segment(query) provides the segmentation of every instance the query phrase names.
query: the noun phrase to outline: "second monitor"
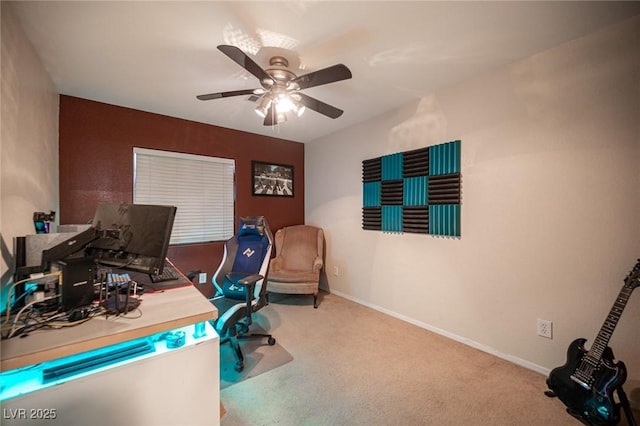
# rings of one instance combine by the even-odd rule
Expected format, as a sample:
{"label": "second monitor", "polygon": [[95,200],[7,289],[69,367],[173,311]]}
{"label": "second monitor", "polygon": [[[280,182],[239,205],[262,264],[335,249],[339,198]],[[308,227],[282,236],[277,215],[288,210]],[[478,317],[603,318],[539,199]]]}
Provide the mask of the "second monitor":
{"label": "second monitor", "polygon": [[108,265],[123,269],[129,269],[150,274],[162,274],[177,208],[173,206],[168,206],[118,203],[103,203],[98,206],[93,221],[93,227],[99,231],[100,238],[89,244],[88,251],[98,264]]}

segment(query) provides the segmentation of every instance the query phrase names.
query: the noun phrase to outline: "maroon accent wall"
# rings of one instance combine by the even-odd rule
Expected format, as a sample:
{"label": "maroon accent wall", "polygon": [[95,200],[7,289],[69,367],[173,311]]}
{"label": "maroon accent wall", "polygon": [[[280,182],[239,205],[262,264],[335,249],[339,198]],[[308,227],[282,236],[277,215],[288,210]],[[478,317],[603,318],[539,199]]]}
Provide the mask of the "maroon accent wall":
{"label": "maroon accent wall", "polygon": [[[133,202],[133,148],[138,147],[236,159],[236,224],[240,216],[265,215],[273,232],[284,226],[304,223],[304,144],[136,110],[68,96],[61,94],[59,124],[60,208],[59,216],[61,224],[85,223],[92,218],[99,202]],[[251,164],[252,160],[294,165],[294,197],[277,197],[251,196]],[[170,246],[169,256],[178,268],[186,272],[197,269],[207,272],[209,282],[222,257],[223,242]],[[198,287],[209,297],[212,293],[211,284]]]}

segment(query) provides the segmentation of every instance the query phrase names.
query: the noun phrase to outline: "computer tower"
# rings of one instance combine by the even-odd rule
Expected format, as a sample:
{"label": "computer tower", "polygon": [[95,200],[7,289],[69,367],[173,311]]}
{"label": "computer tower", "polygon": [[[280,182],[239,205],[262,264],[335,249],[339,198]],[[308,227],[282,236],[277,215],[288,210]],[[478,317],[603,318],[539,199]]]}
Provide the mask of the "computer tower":
{"label": "computer tower", "polygon": [[61,293],[61,301],[63,309],[68,312],[78,308],[90,305],[94,299],[95,264],[92,258],[84,257],[69,258],[55,262],[55,266],[51,269],[59,269],[62,273],[62,284],[59,288]]}

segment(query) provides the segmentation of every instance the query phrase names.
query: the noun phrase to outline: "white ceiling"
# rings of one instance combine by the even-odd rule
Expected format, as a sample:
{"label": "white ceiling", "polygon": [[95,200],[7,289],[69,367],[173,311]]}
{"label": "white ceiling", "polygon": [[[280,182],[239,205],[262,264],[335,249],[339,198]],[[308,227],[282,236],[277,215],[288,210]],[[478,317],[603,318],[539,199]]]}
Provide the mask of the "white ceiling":
{"label": "white ceiling", "polygon": [[[205,1],[115,2],[12,2],[14,11],[60,93],[225,127],[302,142],[307,142],[374,117],[460,81],[553,47],[640,13],[640,2],[559,2],[484,2],[382,1],[334,2],[315,0],[294,1],[226,2]],[[265,68],[274,48],[287,49],[290,62],[299,62],[305,70],[293,69],[297,76],[342,62],[354,73],[352,79],[308,89],[304,93],[344,110],[342,117],[334,120],[309,110],[302,116],[275,127],[264,127],[247,96],[204,101],[197,100],[196,95],[215,92],[259,87],[258,80],[215,48],[221,44],[233,44],[252,54],[255,61]]]}

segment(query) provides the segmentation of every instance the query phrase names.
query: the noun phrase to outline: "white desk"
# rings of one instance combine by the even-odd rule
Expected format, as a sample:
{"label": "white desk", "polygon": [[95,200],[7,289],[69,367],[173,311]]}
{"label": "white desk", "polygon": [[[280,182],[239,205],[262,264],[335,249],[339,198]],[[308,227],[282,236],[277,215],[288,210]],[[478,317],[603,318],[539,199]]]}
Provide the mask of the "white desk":
{"label": "white desk", "polygon": [[[75,425],[180,425],[219,424],[219,338],[213,329],[207,325],[208,337],[181,348],[168,350],[77,378],[34,392],[7,399],[2,402],[1,423],[8,425],[35,424],[38,420],[33,416],[55,413],[55,418],[46,420],[46,424]],[[48,365],[58,359],[137,339],[144,339],[155,334],[182,328],[189,334],[193,334],[194,324],[217,318],[217,310],[195,287],[189,286],[143,295],[140,307],[143,316],[134,319],[136,312],[126,316],[98,317],[78,326],[55,330],[41,330],[32,332],[28,337],[10,339],[1,343],[1,368],[4,375],[30,369],[37,364]]]}

